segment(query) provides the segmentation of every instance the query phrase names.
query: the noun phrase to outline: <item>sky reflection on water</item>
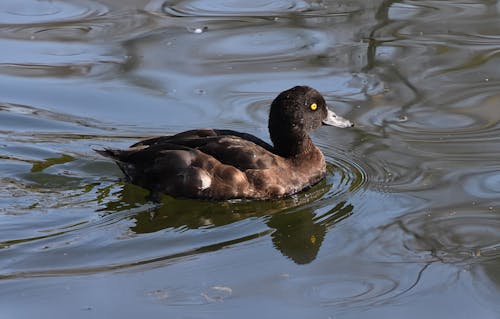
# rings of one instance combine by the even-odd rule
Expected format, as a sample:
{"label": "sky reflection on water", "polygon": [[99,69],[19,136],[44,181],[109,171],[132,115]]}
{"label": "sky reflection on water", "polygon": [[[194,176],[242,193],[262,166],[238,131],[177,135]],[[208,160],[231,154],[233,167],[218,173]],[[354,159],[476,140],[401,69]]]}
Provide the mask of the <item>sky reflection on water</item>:
{"label": "sky reflection on water", "polygon": [[[448,318],[498,318],[500,244],[499,105],[499,7],[496,2],[418,1],[253,1],[76,0],[66,1],[5,0],[0,5],[0,129],[0,305],[6,318],[49,317],[150,317],[209,318],[216,317],[420,318],[424,316]],[[122,182],[117,166],[91,151],[104,146],[126,147],[139,139],[199,127],[229,128],[249,132],[267,140],[268,103],[282,90],[301,83],[320,89],[334,110],[357,123],[350,131],[322,128],[312,136],[329,162],[327,179],[306,192],[285,200],[260,202],[204,202],[164,197],[160,205],[149,202],[145,190]]]}

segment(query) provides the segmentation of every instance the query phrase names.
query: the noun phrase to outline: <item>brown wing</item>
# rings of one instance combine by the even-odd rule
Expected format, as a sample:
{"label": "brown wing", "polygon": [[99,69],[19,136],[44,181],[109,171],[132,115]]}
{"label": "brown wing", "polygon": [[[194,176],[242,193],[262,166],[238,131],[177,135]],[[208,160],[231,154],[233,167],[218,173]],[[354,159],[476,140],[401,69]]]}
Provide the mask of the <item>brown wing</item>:
{"label": "brown wing", "polygon": [[137,149],[145,153],[147,149],[148,157],[153,152],[158,152],[171,149],[184,149],[182,148],[196,149],[206,154],[210,155],[222,163],[233,166],[241,170],[252,169],[259,169],[271,167],[276,161],[272,146],[260,139],[252,135],[230,130],[221,130],[205,129],[203,130],[192,130],[169,136],[158,137],[141,141],[131,146],[130,150]]}
{"label": "brown wing", "polygon": [[181,133],[173,136],[153,138],[136,143],[126,150],[99,150],[98,153],[114,159],[130,181],[156,192],[162,192],[177,196],[218,199],[237,198],[249,196],[253,196],[254,178],[248,179],[246,172],[257,171],[275,166],[279,158],[272,151],[272,147],[268,144],[254,136],[233,131],[211,130],[195,130]]}

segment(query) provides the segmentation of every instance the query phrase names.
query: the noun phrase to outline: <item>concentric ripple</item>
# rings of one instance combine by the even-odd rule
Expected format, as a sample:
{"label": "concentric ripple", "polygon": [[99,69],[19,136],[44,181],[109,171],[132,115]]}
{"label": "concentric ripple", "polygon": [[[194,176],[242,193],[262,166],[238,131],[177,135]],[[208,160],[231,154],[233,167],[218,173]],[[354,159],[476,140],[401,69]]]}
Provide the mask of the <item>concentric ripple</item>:
{"label": "concentric ripple", "polygon": [[211,2],[209,7],[207,7],[208,2],[199,0],[187,0],[183,1],[179,1],[174,4],[170,4],[167,2],[163,5],[163,9],[165,12],[174,16],[222,16],[226,15],[230,16],[239,15],[253,16],[262,15],[271,15],[278,12],[298,12],[306,10],[310,7],[307,2],[298,0],[279,1],[259,0],[250,2],[246,2],[242,7],[242,3],[236,0],[226,1],[220,0]]}
{"label": "concentric ripple", "polygon": [[[41,133],[69,131],[77,132],[80,134],[99,131],[103,129],[104,125],[93,119],[67,114],[50,111],[40,107],[8,103],[0,103],[0,113],[2,117],[0,121],[2,125],[1,132],[7,134],[14,134],[18,137],[24,133],[28,136],[36,135],[40,136]],[[12,138],[4,138],[4,140],[11,140]],[[27,142],[21,138],[21,142]],[[30,129],[26,129],[28,126]]]}
{"label": "concentric ripple", "polygon": [[39,41],[35,42],[7,40],[0,40],[0,45],[4,48],[0,53],[0,70],[5,74],[9,74],[19,76],[85,76],[101,74],[108,72],[129,62],[129,58],[121,48],[110,45],[103,45],[72,43],[62,43]]}
{"label": "concentric ripple", "polygon": [[500,248],[500,219],[495,213],[487,212],[460,210],[462,211],[447,211],[431,212],[427,218],[412,216],[404,223],[409,230],[415,234],[413,240],[406,241],[406,246],[410,249],[418,251],[425,250],[432,252],[438,258],[449,262],[468,260],[479,257],[488,258],[497,258],[500,254],[498,248]]}
{"label": "concentric ripple", "polygon": [[0,26],[5,25],[40,24],[51,23],[82,19],[94,16],[104,15],[109,9],[103,5],[91,0],[64,1],[60,0],[43,1],[33,0],[2,0],[0,3]]}
{"label": "concentric ripple", "polygon": [[[284,59],[284,53],[296,56],[303,50],[324,50],[324,44],[328,42],[326,34],[299,29],[263,29],[257,33],[244,33],[222,34],[199,49],[201,49],[200,55],[210,60],[224,58],[224,55],[230,56],[232,60],[238,60],[245,61],[257,59],[262,63],[263,57],[273,57],[273,59]],[[241,48],[247,48],[252,45],[253,50],[249,51]],[[294,37],[294,41],[289,40]]]}
{"label": "concentric ripple", "polygon": [[30,24],[10,25],[2,27],[0,31],[4,38],[24,40],[27,39],[41,41],[73,41],[92,40],[99,39],[100,42],[106,39],[112,39],[113,42],[129,39],[151,30],[153,26],[152,17],[144,12],[138,11],[133,11],[129,12],[111,12],[104,15],[94,16],[68,21],[58,21],[39,24]]}
{"label": "concentric ripple", "polygon": [[163,4],[162,9],[165,13],[173,16],[184,17],[188,16],[209,17],[240,16],[270,16],[274,17],[292,13],[311,14],[344,14],[353,12],[358,9],[345,5],[335,5],[327,6],[319,2],[311,1],[292,0],[280,1],[261,0],[244,2],[233,0],[228,1],[224,0],[220,0],[208,2],[200,0],[182,0],[180,1],[168,1]]}
{"label": "concentric ripple", "polygon": [[[375,110],[368,110],[359,120],[370,125],[379,127],[381,132],[395,136],[399,140],[393,140],[389,146],[394,152],[403,151],[408,157],[425,158],[429,160],[440,160],[440,157],[447,158],[478,160],[483,159],[490,160],[499,156],[498,145],[499,140],[498,131],[500,124],[500,119],[495,111],[497,96],[482,96],[480,92],[468,89],[468,100],[464,102],[466,98],[458,92],[454,97],[441,98],[446,105],[441,107],[435,106],[414,105],[406,111],[400,108],[380,107]],[[462,103],[469,105],[463,108]],[[456,100],[462,97],[462,101]],[[380,134],[378,131],[373,134]],[[457,86],[455,90],[460,90]]]}
{"label": "concentric ripple", "polygon": [[327,167],[329,173],[327,176],[327,181],[331,181],[333,186],[326,195],[329,198],[336,198],[342,194],[353,193],[365,187],[368,182],[368,176],[364,168],[355,162],[351,162],[352,158],[345,157],[337,153],[334,158],[328,159],[330,164]]}
{"label": "concentric ripple", "polygon": [[308,298],[314,299],[318,299],[322,306],[329,306],[340,305],[344,306],[362,303],[370,304],[370,300],[375,300],[393,291],[399,284],[392,278],[384,276],[378,276],[374,274],[363,274],[363,277],[358,276],[354,277],[344,278],[340,274],[339,278],[332,278],[333,283],[318,283],[311,289],[307,290],[306,294]]}
{"label": "concentric ripple", "polygon": [[496,199],[500,193],[500,167],[490,167],[482,169],[476,169],[471,172],[467,172],[466,174],[462,173],[463,174],[460,179],[460,183],[463,187],[466,192],[475,197],[481,199]]}
{"label": "concentric ripple", "polygon": [[397,219],[391,224],[381,227],[381,231],[368,249],[372,253],[383,255],[399,256],[405,260],[433,262],[437,261],[448,263],[468,264],[498,258],[500,254],[500,219],[497,213],[488,209],[473,206],[469,209],[461,208],[457,209],[451,208],[445,209],[427,210],[409,214]]}
{"label": "concentric ripple", "polygon": [[413,287],[418,279],[418,274],[421,269],[419,265],[408,265],[405,270],[406,276],[402,276],[397,270],[401,271],[401,266],[388,264],[376,266],[359,261],[349,259],[349,263],[341,260],[335,260],[335,265],[336,271],[325,274],[318,274],[304,278],[291,278],[288,285],[289,291],[296,291],[301,295],[296,299],[312,304],[318,304],[324,307],[340,307],[350,309],[364,307],[369,307],[383,302],[387,300],[393,300],[398,296],[407,292]]}
{"label": "concentric ripple", "polygon": [[410,3],[405,3],[395,2],[388,8],[389,17],[394,20],[401,20],[405,21],[412,20],[417,20],[428,21],[433,20],[440,22],[443,16],[452,17],[455,19],[463,19],[478,15],[486,9],[485,6],[479,3],[475,4],[471,3],[447,2],[429,1],[422,3],[414,1]]}

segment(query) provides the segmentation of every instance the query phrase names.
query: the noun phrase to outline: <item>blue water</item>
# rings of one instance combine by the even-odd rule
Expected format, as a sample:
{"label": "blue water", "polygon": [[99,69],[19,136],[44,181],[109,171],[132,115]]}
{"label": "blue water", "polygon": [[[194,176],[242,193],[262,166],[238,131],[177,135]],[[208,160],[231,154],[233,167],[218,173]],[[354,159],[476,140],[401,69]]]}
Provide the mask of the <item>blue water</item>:
{"label": "blue water", "polygon": [[[491,1],[260,1],[54,0],[3,0],[0,4],[0,284],[0,318],[278,318],[500,318],[500,236],[499,91],[500,5]],[[115,164],[93,152],[93,148],[126,147],[140,139],[200,127],[228,128],[248,132],[268,141],[267,118],[270,102],[282,90],[301,83],[319,89],[334,110],[357,124],[352,130],[323,127],[312,135],[328,161],[328,177],[310,190],[284,200],[257,202],[246,201],[210,202],[163,197],[161,204],[148,202],[146,190],[124,182]]]}

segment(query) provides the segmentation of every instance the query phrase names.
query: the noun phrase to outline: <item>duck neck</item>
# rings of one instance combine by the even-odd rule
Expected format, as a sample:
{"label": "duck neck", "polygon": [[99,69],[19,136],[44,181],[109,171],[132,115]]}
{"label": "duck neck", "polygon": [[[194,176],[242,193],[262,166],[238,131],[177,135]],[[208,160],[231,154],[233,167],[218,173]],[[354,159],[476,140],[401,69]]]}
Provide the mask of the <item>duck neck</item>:
{"label": "duck neck", "polygon": [[273,142],[274,148],[277,154],[283,157],[288,158],[294,158],[307,153],[311,152],[315,147],[312,141],[309,136],[306,134],[302,136],[281,136],[283,135],[274,136],[271,138]]}

